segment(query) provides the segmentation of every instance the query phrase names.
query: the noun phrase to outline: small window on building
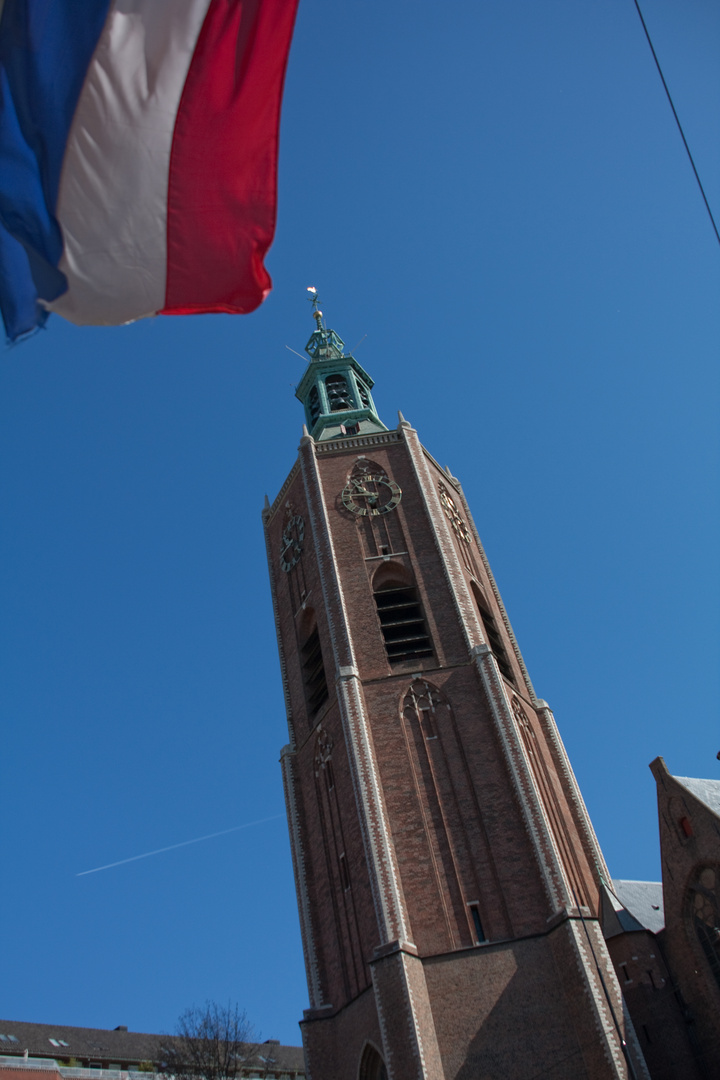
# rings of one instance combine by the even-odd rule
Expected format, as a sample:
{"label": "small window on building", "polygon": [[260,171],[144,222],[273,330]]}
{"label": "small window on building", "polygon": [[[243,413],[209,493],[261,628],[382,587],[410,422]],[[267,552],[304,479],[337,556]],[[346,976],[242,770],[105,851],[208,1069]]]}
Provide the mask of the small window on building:
{"label": "small window on building", "polygon": [[486,941],[485,933],[483,929],[477,904],[470,904],[470,910],[473,921],[476,937],[476,944],[480,944]]}
{"label": "small window on building", "polygon": [[434,655],[416,587],[390,583],[374,593],[388,660],[392,663]]}
{"label": "small window on building", "polygon": [[357,382],[358,390],[360,397],[362,407],[366,408],[370,408],[369,392],[363,383],[358,379]]}
{"label": "small window on building", "polygon": [[328,698],[328,690],[319,636],[316,626],[309,635],[301,650],[302,669],[309,715],[313,717]]}
{"label": "small window on building", "polygon": [[352,409],[353,403],[349,387],[344,376],[340,374],[335,374],[327,377],[325,383],[330,411],[332,412]]}

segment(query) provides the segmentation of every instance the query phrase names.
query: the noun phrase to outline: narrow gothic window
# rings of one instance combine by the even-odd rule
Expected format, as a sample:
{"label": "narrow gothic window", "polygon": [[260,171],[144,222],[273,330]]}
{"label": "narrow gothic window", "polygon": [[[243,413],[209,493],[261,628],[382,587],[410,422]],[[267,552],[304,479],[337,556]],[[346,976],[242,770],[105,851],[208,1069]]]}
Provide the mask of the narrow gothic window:
{"label": "narrow gothic window", "polygon": [[331,412],[346,410],[353,408],[353,403],[348,385],[344,376],[340,374],[335,374],[327,377],[325,383]]}
{"label": "narrow gothic window", "polygon": [[309,715],[312,718],[327,699],[328,695],[328,690],[318,630],[316,626],[310,634],[301,649],[302,669]]}
{"label": "narrow gothic window", "polygon": [[387,655],[391,663],[433,655],[433,651],[426,627],[424,616],[416,587],[397,584],[390,582],[374,593]]}
{"label": "narrow gothic window", "polygon": [[437,733],[434,722],[433,712],[429,706],[426,707],[420,706],[420,717],[423,733],[427,739],[433,739],[437,737]]}
{"label": "narrow gothic window", "polygon": [[497,661],[502,675],[514,685],[515,678],[494,617],[489,609],[488,605],[479,588],[472,581],[471,586],[485,632],[489,646]]}

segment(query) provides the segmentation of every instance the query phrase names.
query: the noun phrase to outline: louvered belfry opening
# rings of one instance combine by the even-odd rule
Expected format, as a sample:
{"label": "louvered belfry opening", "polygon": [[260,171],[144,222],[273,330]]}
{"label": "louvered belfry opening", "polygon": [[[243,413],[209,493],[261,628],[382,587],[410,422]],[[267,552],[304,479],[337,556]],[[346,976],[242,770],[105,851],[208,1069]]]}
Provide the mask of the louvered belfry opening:
{"label": "louvered belfry opening", "polygon": [[328,689],[318,630],[316,626],[309,635],[301,649],[302,669],[309,717],[313,717],[328,698]]}
{"label": "louvered belfry opening", "polygon": [[346,380],[344,376],[340,374],[334,374],[327,377],[325,383],[330,409],[331,412],[347,410],[353,408],[353,400]]}
{"label": "louvered belfry opening", "polygon": [[485,631],[489,646],[496,659],[502,675],[515,686],[515,678],[494,617],[490,611],[486,601],[473,582],[472,589]]}
{"label": "louvered belfry opening", "polygon": [[423,612],[416,588],[407,584],[389,583],[374,593],[387,655],[391,663],[434,655],[427,629]]}
{"label": "louvered belfry opening", "polygon": [[308,401],[310,414],[313,425],[320,415],[321,409],[321,404],[319,394],[318,386],[313,386],[310,392]]}

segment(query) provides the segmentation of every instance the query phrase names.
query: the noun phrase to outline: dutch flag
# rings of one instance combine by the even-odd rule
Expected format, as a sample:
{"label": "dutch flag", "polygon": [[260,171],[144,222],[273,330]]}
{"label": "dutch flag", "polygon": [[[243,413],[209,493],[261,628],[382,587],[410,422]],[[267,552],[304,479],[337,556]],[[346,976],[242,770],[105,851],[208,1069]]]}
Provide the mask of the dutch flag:
{"label": "dutch flag", "polygon": [[78,324],[119,324],[157,313],[252,312],[272,287],[263,262],[275,230],[279,111],[297,0],[5,0],[0,4],[0,307],[10,341],[41,325],[51,310]]}

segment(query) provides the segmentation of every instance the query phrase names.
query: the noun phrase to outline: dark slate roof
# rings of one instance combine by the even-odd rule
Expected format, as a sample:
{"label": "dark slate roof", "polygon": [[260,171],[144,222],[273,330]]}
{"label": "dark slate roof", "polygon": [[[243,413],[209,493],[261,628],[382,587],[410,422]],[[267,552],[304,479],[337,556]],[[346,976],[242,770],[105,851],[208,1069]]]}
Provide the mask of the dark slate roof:
{"label": "dark slate roof", "polygon": [[601,894],[601,923],[604,936],[606,940],[626,932],[643,931],[643,927],[625,908],[611,887],[603,883]]}
{"label": "dark slate roof", "polygon": [[720,781],[716,780],[681,777],[678,776],[673,778],[695,797],[706,805],[716,814],[720,816]]}
{"label": "dark slate roof", "polygon": [[[54,1057],[135,1062],[156,1060],[163,1036],[124,1031],[29,1023],[6,1020],[0,1020],[0,1034],[17,1037],[20,1051],[27,1049],[32,1056]],[[54,1047],[50,1038],[65,1042],[69,1046]],[[0,1040],[3,1053],[11,1052],[10,1044]]]}
{"label": "dark slate roof", "polygon": [[[100,1029],[0,1020],[0,1036],[14,1036],[17,1042],[0,1039],[0,1055],[21,1054],[26,1048],[32,1057],[55,1058],[59,1060],[76,1059],[126,1065],[143,1061],[155,1062],[159,1058],[162,1046],[169,1035],[141,1033],[115,1029]],[[275,1070],[305,1073],[303,1047],[284,1046],[274,1041],[259,1044],[259,1057],[276,1059]],[[68,1045],[54,1046],[49,1039],[61,1040]]]}
{"label": "dark slate roof", "polygon": [[664,915],[662,882],[658,882],[614,880],[612,884],[615,894],[625,909],[640,925],[634,929],[645,928],[656,934],[663,929],[665,924]]}

